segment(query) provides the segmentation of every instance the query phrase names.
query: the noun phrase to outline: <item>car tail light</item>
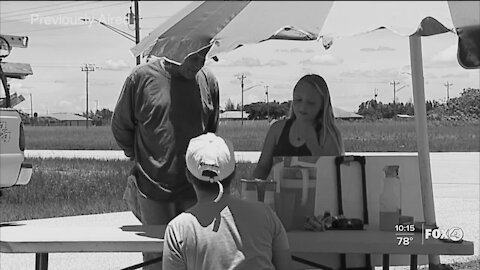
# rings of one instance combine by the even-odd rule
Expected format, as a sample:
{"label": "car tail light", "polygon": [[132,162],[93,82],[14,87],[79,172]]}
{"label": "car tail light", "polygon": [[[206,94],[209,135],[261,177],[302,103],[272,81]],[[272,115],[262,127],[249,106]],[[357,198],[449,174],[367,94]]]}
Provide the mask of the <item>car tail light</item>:
{"label": "car tail light", "polygon": [[20,130],[19,134],[20,132],[19,141],[19,147],[22,152],[25,150],[25,139],[23,123],[21,121],[20,124]]}

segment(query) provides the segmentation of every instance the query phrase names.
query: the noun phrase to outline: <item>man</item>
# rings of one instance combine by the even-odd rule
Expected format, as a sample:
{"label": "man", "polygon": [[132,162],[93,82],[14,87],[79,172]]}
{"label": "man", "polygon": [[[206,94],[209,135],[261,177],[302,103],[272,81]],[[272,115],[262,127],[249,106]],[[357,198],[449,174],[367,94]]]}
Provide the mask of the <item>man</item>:
{"label": "man", "polygon": [[[179,50],[167,52],[162,58],[153,57],[148,63],[137,66],[126,79],[112,117],[112,132],[118,144],[127,156],[136,163],[128,180],[124,198],[135,215],[143,224],[156,225],[166,224],[175,216],[195,203],[196,199],[194,191],[185,176],[185,152],[190,139],[206,132],[215,132],[218,125],[219,103],[218,83],[213,75],[208,70],[204,69],[205,57],[211,47],[207,46],[187,55]],[[144,260],[150,260],[162,254],[144,253]],[[147,269],[161,269],[160,263]]]}
{"label": "man", "polygon": [[293,269],[286,232],[279,219],[270,207],[263,203],[243,200],[230,196],[229,187],[235,173],[235,164],[234,151],[231,143],[212,133],[207,133],[192,139],[189,144],[186,153],[187,173],[187,179],[193,184],[198,200],[195,206],[174,218],[168,225],[165,232],[163,255],[163,269],[205,270],[242,269]]}

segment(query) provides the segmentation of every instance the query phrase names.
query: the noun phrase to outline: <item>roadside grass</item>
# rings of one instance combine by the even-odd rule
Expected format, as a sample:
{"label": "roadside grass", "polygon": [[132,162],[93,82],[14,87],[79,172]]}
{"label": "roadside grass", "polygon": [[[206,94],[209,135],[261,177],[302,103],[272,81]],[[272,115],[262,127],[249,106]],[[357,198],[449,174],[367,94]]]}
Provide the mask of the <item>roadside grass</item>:
{"label": "roadside grass", "polygon": [[[356,121],[337,120],[338,126],[342,134],[346,152],[417,152],[415,122],[411,120],[403,121],[390,120],[366,121],[368,120]],[[88,127],[51,127],[25,126],[26,149],[53,150],[120,150],[115,141],[110,126]],[[464,122],[428,121],[429,148],[431,152],[461,152],[480,151],[480,122]],[[261,151],[262,146],[269,127],[267,121],[244,121],[243,125],[238,121],[227,121],[219,123],[218,134],[232,141],[236,151]]]}
{"label": "roadside grass", "polygon": [[480,256],[478,256],[473,260],[472,260],[464,262],[456,262],[449,265],[454,269],[471,270],[479,270],[480,268]]}
{"label": "roadside grass", "polygon": [[[467,261],[457,261],[447,264],[445,264],[455,270],[479,270],[480,268],[480,256],[473,256]],[[421,266],[417,269],[422,270],[426,270],[431,269],[426,265],[422,266]],[[445,268],[437,268],[440,269],[449,269],[451,268],[447,268],[443,267]]]}
{"label": "roadside grass", "polygon": [[[126,183],[126,179],[133,164],[131,161],[121,160],[102,161],[90,159],[65,159],[51,158],[45,159],[35,158],[30,160],[34,165],[33,174],[29,184],[25,186],[17,186],[2,190],[0,214],[0,222],[44,218],[116,212],[129,210],[122,198]],[[250,178],[254,167],[253,163],[238,163],[237,168],[237,174],[231,186],[232,194],[238,196],[240,188],[239,183],[239,178]]]}
{"label": "roadside grass", "polygon": [[24,126],[26,145],[26,149],[51,150],[120,150],[115,141],[110,126],[92,126],[87,129],[85,126]]}

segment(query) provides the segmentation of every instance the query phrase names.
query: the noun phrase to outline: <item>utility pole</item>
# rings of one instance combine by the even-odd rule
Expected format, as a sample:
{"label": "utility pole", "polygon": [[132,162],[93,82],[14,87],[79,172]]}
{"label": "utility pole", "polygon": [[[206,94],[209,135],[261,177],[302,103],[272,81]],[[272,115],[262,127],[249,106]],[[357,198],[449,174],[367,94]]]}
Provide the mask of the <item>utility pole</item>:
{"label": "utility pole", "polygon": [[392,85],[393,85],[393,104],[395,104],[396,100],[396,95],[395,97],[396,93],[396,85],[400,84],[400,82],[396,82],[394,79],[394,81],[389,83]]}
{"label": "utility pole", "polygon": [[377,101],[378,91],[378,90],[376,87],[374,90],[374,100]]}
{"label": "utility pole", "polygon": [[[135,41],[137,45],[140,41],[140,34],[139,17],[139,11],[138,0],[134,0],[135,12]],[[137,56],[136,60],[136,64],[139,65],[141,61],[140,56]]]}
{"label": "utility pole", "polygon": [[31,112],[30,117],[33,117],[33,104],[32,93],[29,94],[30,98],[30,102]]}
{"label": "utility pole", "polygon": [[246,79],[246,77],[244,73],[236,75],[236,78],[240,80],[241,84],[241,124],[243,125],[243,105],[244,99],[243,101],[244,84],[244,79]]}
{"label": "utility pole", "polygon": [[[96,19],[88,18],[80,18],[80,20],[88,22],[89,21],[95,21],[109,29],[137,44],[140,42],[140,33],[139,18],[140,20],[139,13],[139,9],[138,0],[134,0],[130,1],[133,2],[134,6],[135,14],[132,10],[132,6],[130,6],[130,11],[125,15],[127,19],[129,27],[130,26],[135,26],[135,36],[131,35],[131,34],[119,29],[112,26],[104,22],[100,21]],[[141,59],[138,55],[136,59],[136,65],[140,64]]]}
{"label": "utility pole", "polygon": [[89,115],[88,108],[88,78],[89,72],[91,72],[95,71],[95,66],[92,64],[85,64],[85,66],[81,67],[81,70],[84,72],[86,72],[86,128],[88,128],[88,113]]}
{"label": "utility pole", "polygon": [[267,113],[267,121],[269,118],[269,105],[268,90],[269,86],[267,85],[265,85],[266,93],[266,97]]}
{"label": "utility pole", "polygon": [[446,102],[450,101],[449,100],[449,87],[454,85],[452,84],[454,83],[449,83],[448,80],[446,84],[443,85],[446,86],[447,92],[447,98]]}
{"label": "utility pole", "polygon": [[98,99],[95,100],[96,104],[96,113],[98,110]]}

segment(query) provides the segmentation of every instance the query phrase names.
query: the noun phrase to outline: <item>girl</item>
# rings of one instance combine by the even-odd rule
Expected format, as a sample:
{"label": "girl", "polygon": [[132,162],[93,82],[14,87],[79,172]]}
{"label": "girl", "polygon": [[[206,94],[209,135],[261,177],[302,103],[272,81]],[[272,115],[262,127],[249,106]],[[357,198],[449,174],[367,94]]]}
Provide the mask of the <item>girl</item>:
{"label": "girl", "polygon": [[329,92],[326,82],[321,76],[314,74],[310,74],[302,77],[294,87],[292,104],[288,118],[273,123],[268,132],[265,140],[260,158],[254,171],[253,178],[264,179],[268,176],[272,166],[274,156],[335,156],[344,155],[344,148],[340,133],[334,122],[333,110],[331,104]]}

